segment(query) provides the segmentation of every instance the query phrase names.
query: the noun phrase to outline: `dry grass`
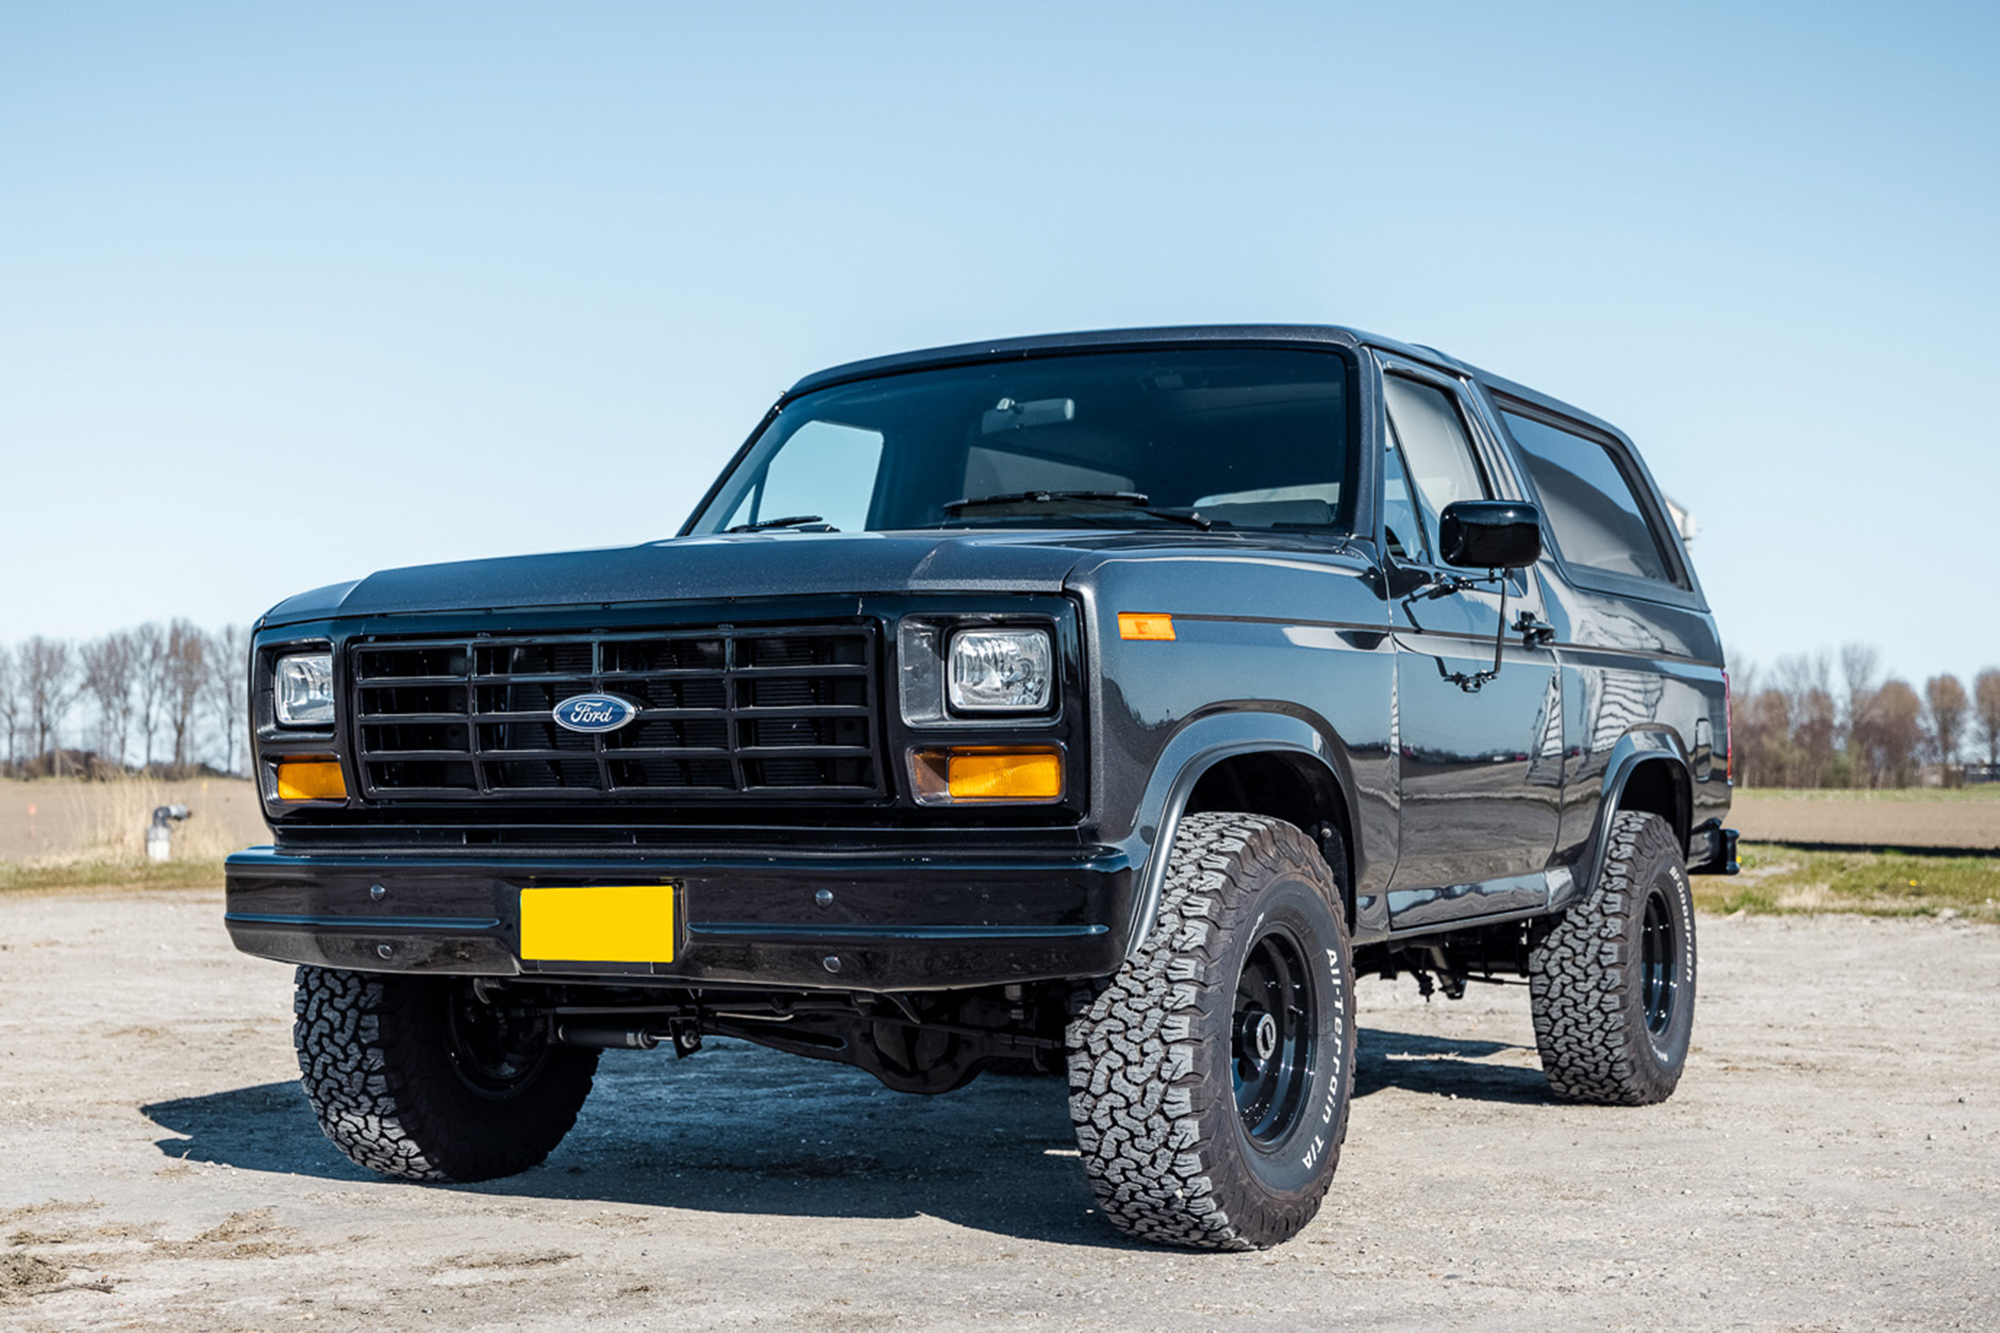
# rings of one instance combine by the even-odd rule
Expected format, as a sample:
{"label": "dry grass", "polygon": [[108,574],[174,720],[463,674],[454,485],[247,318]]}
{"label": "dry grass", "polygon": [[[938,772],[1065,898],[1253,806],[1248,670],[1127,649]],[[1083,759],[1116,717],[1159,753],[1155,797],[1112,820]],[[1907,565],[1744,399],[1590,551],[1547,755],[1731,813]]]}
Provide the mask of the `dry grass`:
{"label": "dry grass", "polygon": [[[110,781],[52,780],[0,783],[0,817],[4,817],[7,855],[0,856],[0,891],[52,890],[101,887],[201,887],[221,884],[223,857],[260,838],[254,790],[243,780],[218,779],[172,782],[138,777]],[[171,860],[158,864],[147,859],[145,837],[155,808],[175,804],[188,805],[193,817],[173,825]]]}
{"label": "dry grass", "polygon": [[[66,783],[53,787],[51,807],[71,833],[72,847],[35,858],[38,863],[57,865],[67,862],[144,862],[146,855],[146,832],[156,808],[185,800],[186,783],[171,784],[148,778],[136,777],[98,783]],[[230,825],[196,815],[174,826],[172,847],[175,860],[216,861],[243,845]]]}

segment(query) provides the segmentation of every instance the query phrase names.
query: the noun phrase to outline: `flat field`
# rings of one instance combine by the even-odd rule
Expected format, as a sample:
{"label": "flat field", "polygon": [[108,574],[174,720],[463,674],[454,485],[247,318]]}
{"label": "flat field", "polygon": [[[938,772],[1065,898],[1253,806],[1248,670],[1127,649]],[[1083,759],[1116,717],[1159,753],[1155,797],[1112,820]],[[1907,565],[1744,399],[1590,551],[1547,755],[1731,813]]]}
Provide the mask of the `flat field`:
{"label": "flat field", "polygon": [[1957,790],[1921,789],[1870,791],[1775,789],[1746,789],[1735,792],[1730,821],[1749,841],[1851,847],[1883,847],[2000,852],[2000,784],[1987,784]]}
{"label": "flat field", "polygon": [[1128,1244],[1092,1213],[1057,1081],[990,1077],[935,1100],[889,1093],[860,1072],[723,1041],[682,1062],[662,1052],[610,1053],[576,1130],[542,1168],[469,1188],[386,1183],[350,1165],[320,1136],[296,1083],[290,1044],[291,969],[233,953],[221,928],[219,891],[0,894],[0,1328],[36,1333],[135,1328],[196,1331],[422,1329],[1286,1329],[1989,1330],[2000,1325],[2000,1045],[2000,929],[1938,918],[1704,916],[1696,1045],[1677,1095],[1650,1109],[1568,1107],[1549,1099],[1520,988],[1476,985],[1464,1001],[1422,1001],[1410,981],[1360,984],[1361,1067],[1347,1145],[1326,1210],[1296,1241],[1269,1253],[1200,1256]]}

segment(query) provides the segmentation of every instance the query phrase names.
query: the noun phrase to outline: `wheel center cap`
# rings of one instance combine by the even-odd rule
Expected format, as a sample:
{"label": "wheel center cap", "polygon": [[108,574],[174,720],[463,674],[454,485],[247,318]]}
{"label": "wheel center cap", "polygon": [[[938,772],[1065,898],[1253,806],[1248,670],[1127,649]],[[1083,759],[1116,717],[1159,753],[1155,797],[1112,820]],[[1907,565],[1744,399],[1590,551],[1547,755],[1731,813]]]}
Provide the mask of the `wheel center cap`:
{"label": "wheel center cap", "polygon": [[1251,1032],[1256,1058],[1260,1063],[1269,1059],[1275,1050],[1278,1043],[1278,1024],[1273,1014],[1267,1012],[1258,1016]]}

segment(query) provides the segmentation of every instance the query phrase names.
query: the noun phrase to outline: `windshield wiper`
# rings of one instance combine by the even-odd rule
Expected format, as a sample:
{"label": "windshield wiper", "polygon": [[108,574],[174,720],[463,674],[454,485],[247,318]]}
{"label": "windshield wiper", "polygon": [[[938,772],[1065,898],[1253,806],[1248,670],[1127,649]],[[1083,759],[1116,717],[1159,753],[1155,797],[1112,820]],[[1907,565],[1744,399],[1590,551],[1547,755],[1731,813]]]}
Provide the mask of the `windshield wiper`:
{"label": "windshield wiper", "polygon": [[725,532],[731,534],[778,528],[790,528],[810,524],[822,525],[811,529],[815,531],[838,532],[837,528],[825,525],[824,519],[817,515],[796,515],[737,525],[727,528]]}
{"label": "windshield wiper", "polygon": [[1134,492],[1099,490],[1038,490],[967,498],[950,502],[943,507],[954,518],[966,509],[1025,503],[1091,503],[1115,507],[1195,527],[1203,531],[1211,530],[1213,523],[1196,513],[1182,513],[1150,507],[1148,495]]}

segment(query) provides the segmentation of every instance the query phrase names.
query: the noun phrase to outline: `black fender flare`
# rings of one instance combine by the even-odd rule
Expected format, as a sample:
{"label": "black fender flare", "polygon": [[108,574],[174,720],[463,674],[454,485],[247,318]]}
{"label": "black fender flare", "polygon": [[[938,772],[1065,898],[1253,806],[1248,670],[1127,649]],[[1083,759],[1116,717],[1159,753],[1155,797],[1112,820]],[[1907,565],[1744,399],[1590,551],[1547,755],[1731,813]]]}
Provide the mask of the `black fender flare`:
{"label": "black fender flare", "polygon": [[1568,885],[1554,888],[1548,906],[1555,910],[1580,899],[1595,885],[1602,870],[1612,821],[1623,805],[1626,789],[1645,765],[1663,765],[1670,768],[1677,813],[1670,820],[1676,838],[1685,849],[1692,807],[1692,758],[1678,734],[1669,727],[1658,725],[1634,728],[1619,739],[1608,760],[1593,827],[1577,863],[1578,871]]}
{"label": "black fender flare", "polygon": [[[1180,818],[1200,777],[1220,761],[1243,755],[1276,752],[1298,756],[1325,769],[1346,807],[1349,828],[1359,830],[1351,770],[1344,748],[1328,733],[1290,712],[1242,710],[1204,716],[1188,722],[1171,737],[1157,759],[1135,814],[1128,852],[1137,867],[1125,955],[1131,958],[1147,939],[1158,910]],[[1354,846],[1350,851],[1358,866],[1362,849]]]}

